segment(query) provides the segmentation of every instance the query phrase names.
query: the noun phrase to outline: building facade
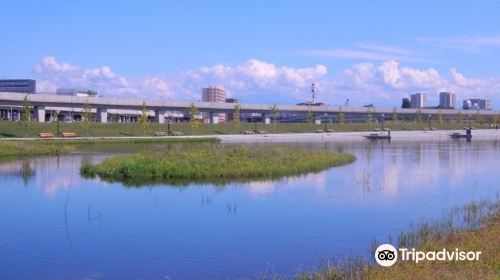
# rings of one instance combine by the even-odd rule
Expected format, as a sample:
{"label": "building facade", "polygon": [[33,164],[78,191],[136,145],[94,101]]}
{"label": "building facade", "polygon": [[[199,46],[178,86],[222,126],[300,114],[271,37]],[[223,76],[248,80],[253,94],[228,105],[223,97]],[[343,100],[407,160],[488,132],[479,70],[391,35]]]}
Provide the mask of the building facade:
{"label": "building facade", "polygon": [[[226,91],[224,88],[215,86],[210,86],[212,87],[203,88],[202,91],[202,102],[226,103]],[[202,116],[203,120],[207,122],[219,123],[223,123],[226,122],[226,114],[224,113],[220,113],[216,115],[211,116],[204,113]]]}
{"label": "building facade", "polygon": [[225,103],[226,101],[226,91],[224,88],[220,87],[214,87],[216,86],[212,87],[202,88],[202,101],[205,102],[210,102]]}
{"label": "building facade", "polygon": [[439,99],[439,107],[443,109],[454,109],[456,105],[456,96],[454,93],[450,92],[440,92]]}
{"label": "building facade", "polygon": [[32,94],[36,93],[36,81],[31,79],[2,79],[4,80],[0,80],[0,92],[10,92],[19,93]]}
{"label": "building facade", "polygon": [[492,110],[492,107],[491,100],[487,99],[468,99],[463,101],[463,109],[467,110],[471,109],[488,110]]}
{"label": "building facade", "polygon": [[416,93],[411,95],[411,108],[419,108],[417,109],[424,108],[426,105],[426,94],[424,93]]}
{"label": "building facade", "polygon": [[58,88],[56,91],[56,95],[73,96],[93,97],[97,96],[98,94],[98,92],[94,90],[88,89],[65,88],[64,88]]}

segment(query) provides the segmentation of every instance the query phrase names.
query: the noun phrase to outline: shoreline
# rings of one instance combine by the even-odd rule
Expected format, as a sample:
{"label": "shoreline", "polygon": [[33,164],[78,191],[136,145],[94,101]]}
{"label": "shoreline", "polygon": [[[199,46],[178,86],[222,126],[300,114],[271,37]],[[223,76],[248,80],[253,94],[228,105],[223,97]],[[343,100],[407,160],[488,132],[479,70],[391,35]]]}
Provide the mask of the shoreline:
{"label": "shoreline", "polygon": [[[57,142],[64,142],[69,143],[83,141],[120,141],[127,142],[127,140],[134,141],[140,140],[169,141],[181,142],[184,140],[218,139],[222,143],[249,143],[284,142],[326,142],[337,141],[341,142],[348,141],[370,141],[363,137],[373,133],[384,135],[388,132],[380,131],[361,131],[357,132],[343,132],[321,133],[297,133],[275,134],[247,134],[209,135],[168,136],[164,137],[147,136],[143,137],[139,136],[109,137],[86,137],[64,138],[0,138],[0,141],[34,141]],[[425,131],[421,130],[405,131],[391,131],[391,141],[409,141],[436,140],[440,141],[451,140],[450,134],[455,133],[464,133],[463,129],[459,130],[431,130]],[[478,129],[472,131],[472,140],[500,140],[500,130],[490,129]],[[465,141],[463,138],[457,141]],[[382,142],[388,140],[378,140]]]}

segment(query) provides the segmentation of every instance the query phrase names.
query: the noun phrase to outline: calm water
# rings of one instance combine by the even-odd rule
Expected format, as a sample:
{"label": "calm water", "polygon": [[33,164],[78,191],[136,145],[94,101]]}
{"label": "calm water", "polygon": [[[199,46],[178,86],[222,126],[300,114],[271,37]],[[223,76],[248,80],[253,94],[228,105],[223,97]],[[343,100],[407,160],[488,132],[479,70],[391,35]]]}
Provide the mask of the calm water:
{"label": "calm water", "polygon": [[367,255],[370,242],[373,238],[383,239],[422,219],[439,218],[444,210],[475,199],[496,197],[499,192],[500,142],[450,142],[366,143],[342,144],[336,143],[302,144],[308,148],[352,152],[359,159],[353,164],[298,178],[290,178],[275,182],[261,182],[230,184],[223,187],[210,185],[191,185],[183,187],[159,186],[136,188],[80,178],[78,169],[83,160],[100,161],[105,156],[99,148],[64,156],[33,159],[0,164],[0,279],[211,279],[249,277],[267,271],[288,275],[316,267],[326,259],[340,258],[350,254]]}

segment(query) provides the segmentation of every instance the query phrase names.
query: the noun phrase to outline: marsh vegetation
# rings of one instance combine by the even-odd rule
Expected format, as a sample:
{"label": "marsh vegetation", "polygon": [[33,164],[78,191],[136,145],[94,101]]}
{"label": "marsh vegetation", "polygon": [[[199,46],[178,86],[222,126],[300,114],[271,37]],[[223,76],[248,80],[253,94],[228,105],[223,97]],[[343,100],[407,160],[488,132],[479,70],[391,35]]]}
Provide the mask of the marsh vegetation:
{"label": "marsh vegetation", "polygon": [[306,149],[294,148],[283,146],[257,146],[259,147],[210,145],[193,147],[189,149],[172,149],[154,152],[141,152],[134,155],[120,156],[106,159],[102,162],[96,165],[88,163],[81,166],[81,175],[88,177],[93,177],[97,175],[104,180],[113,181],[119,181],[129,185],[137,185],[158,182],[172,183],[179,182],[222,182],[262,179],[276,179],[284,176],[297,175],[313,172],[318,172],[331,167],[350,163],[356,160],[354,156],[343,153],[335,153],[327,151],[311,151]]}

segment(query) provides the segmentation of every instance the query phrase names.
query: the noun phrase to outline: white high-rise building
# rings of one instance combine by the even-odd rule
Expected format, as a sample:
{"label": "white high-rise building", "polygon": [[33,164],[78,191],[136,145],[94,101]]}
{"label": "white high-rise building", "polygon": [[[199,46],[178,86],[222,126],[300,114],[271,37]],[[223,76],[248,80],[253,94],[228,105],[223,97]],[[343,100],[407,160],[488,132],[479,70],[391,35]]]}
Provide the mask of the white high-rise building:
{"label": "white high-rise building", "polygon": [[456,105],[456,96],[454,93],[450,92],[440,92],[440,98],[439,107],[445,109],[454,109]]}
{"label": "white high-rise building", "polygon": [[[203,88],[202,91],[202,102],[210,102],[225,103],[226,101],[226,91],[224,88],[215,86],[209,86],[211,87]],[[225,122],[226,120],[226,114],[224,113],[219,113],[218,116],[218,122]],[[209,120],[210,116],[208,114],[204,113],[202,116],[204,120]]]}
{"label": "white high-rise building", "polygon": [[424,108],[426,105],[426,94],[424,93],[416,93],[411,95],[411,108]]}

